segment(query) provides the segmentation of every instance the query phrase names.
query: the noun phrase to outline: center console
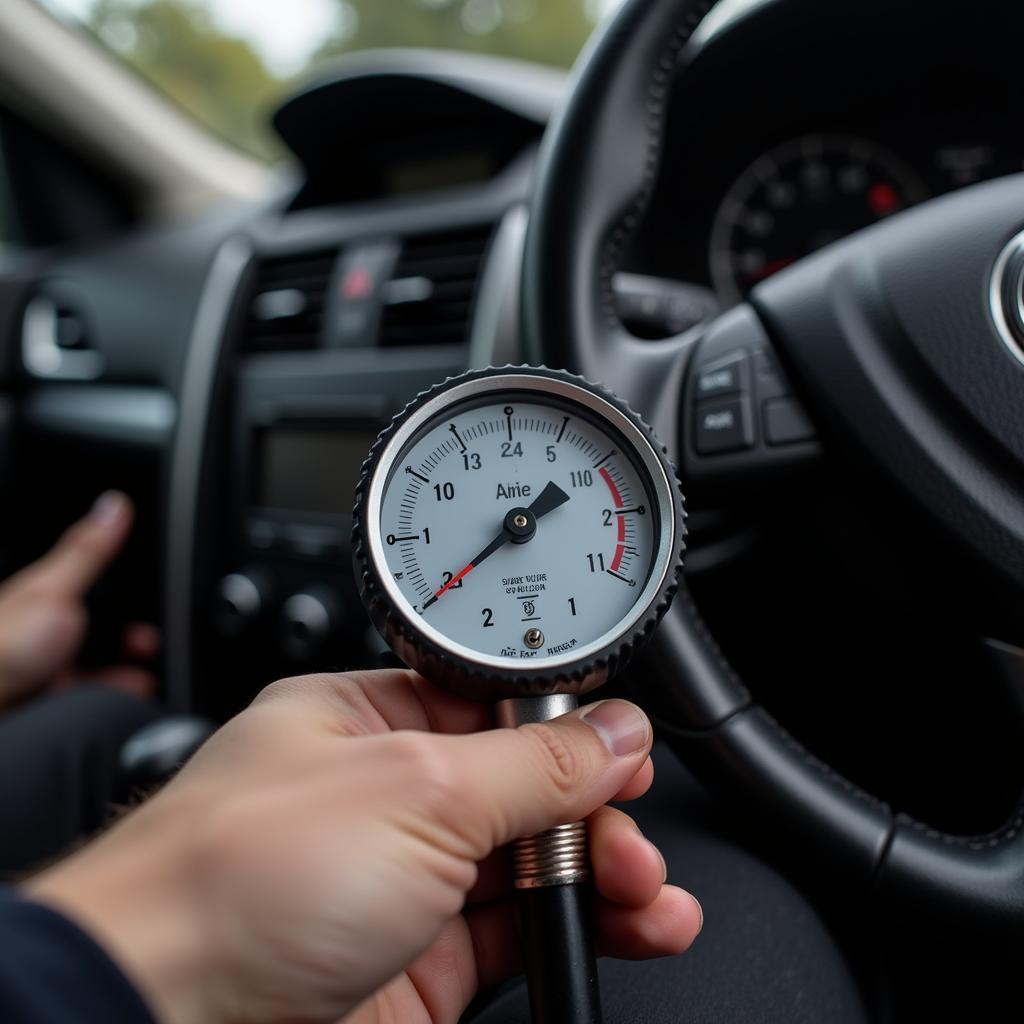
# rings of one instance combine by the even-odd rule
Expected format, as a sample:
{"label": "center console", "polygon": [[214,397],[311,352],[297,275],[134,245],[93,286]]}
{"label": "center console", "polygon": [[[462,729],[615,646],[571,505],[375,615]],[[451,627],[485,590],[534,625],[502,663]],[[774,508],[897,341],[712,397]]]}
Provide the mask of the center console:
{"label": "center console", "polygon": [[369,350],[263,355],[241,361],[234,375],[230,425],[223,438],[223,456],[209,485],[208,536],[216,538],[197,567],[197,636],[204,652],[198,671],[217,672],[219,681],[202,685],[200,693],[215,704],[201,709],[214,715],[239,702],[273,679],[315,670],[343,670],[375,664],[381,648],[363,610],[353,577],[350,543],[352,501],[361,466],[381,428],[418,392],[466,367],[466,348],[458,345],[404,352],[400,362]]}

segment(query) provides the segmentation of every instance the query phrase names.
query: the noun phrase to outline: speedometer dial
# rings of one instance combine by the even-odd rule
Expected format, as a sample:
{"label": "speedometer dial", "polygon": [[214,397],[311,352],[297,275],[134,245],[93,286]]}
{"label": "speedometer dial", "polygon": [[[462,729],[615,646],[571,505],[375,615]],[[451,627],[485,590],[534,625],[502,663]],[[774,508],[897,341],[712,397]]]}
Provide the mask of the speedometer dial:
{"label": "speedometer dial", "polygon": [[928,191],[916,173],[898,157],[873,142],[848,136],[832,135],[808,135],[781,145],[764,154],[740,175],[723,200],[712,230],[710,259],[713,281],[721,297],[737,302],[756,284],[799,259],[843,237],[925,199]]}

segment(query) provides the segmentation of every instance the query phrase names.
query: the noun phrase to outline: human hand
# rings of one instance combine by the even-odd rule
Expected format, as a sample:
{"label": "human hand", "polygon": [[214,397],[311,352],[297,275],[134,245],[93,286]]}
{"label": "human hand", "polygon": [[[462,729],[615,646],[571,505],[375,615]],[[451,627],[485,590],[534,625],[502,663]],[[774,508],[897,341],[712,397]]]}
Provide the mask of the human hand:
{"label": "human hand", "polygon": [[640,796],[652,782],[650,725],[639,710],[623,701],[605,701],[545,725],[493,730],[490,709],[446,694],[410,672],[393,671],[300,678],[275,684],[209,741],[166,789],[91,845],[28,884],[26,895],[53,905],[78,921],[107,948],[167,1024],[331,1022],[351,1013],[350,1022],[455,1022],[477,990],[493,985],[519,969],[514,909],[507,866],[498,850],[513,839],[589,815],[599,949],[610,956],[645,958],[684,951],[701,928],[701,910],[693,897],[665,882],[665,862],[628,817],[605,802]]}
{"label": "human hand", "polygon": [[[128,497],[118,492],[107,492],[98,499],[90,513],[69,528],[55,546],[42,558],[0,584],[0,708],[14,704],[46,688],[67,685],[72,679],[89,680],[143,695],[151,693],[155,679],[147,670],[127,664],[86,673],[72,671],[89,623],[85,595],[122,548],[132,527],[133,509]],[[154,627],[139,623],[128,627],[122,640],[126,660],[150,661],[159,647],[159,635]]]}

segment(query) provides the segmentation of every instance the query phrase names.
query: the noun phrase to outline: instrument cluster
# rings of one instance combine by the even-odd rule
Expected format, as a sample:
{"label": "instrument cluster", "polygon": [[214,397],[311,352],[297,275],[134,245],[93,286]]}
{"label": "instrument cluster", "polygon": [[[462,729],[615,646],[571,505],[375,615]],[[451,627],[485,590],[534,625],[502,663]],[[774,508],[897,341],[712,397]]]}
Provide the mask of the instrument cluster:
{"label": "instrument cluster", "polygon": [[708,239],[707,273],[719,297],[726,303],[738,302],[759,282],[830,243],[932,197],[1000,175],[1024,170],[1023,151],[1008,141],[959,131],[929,145],[888,144],[863,135],[812,131],[776,144],[757,154],[735,177],[717,204]]}

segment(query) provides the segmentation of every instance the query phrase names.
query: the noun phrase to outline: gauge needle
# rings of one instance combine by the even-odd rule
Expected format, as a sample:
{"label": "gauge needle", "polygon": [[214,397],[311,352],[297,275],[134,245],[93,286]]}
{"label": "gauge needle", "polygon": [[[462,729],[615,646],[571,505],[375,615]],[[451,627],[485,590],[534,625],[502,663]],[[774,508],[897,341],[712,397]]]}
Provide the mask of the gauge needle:
{"label": "gauge needle", "polygon": [[[440,588],[423,606],[424,612],[448,590],[456,585],[470,572],[507,543],[513,539],[514,533],[503,524],[501,532],[476,556],[459,572]],[[538,520],[569,500],[569,495],[551,480],[527,509],[534,520]]]}
{"label": "gauge needle", "polygon": [[528,511],[533,515],[535,519],[539,519],[562,505],[569,500],[569,495],[553,482],[549,482],[540,494],[528,507]]}

